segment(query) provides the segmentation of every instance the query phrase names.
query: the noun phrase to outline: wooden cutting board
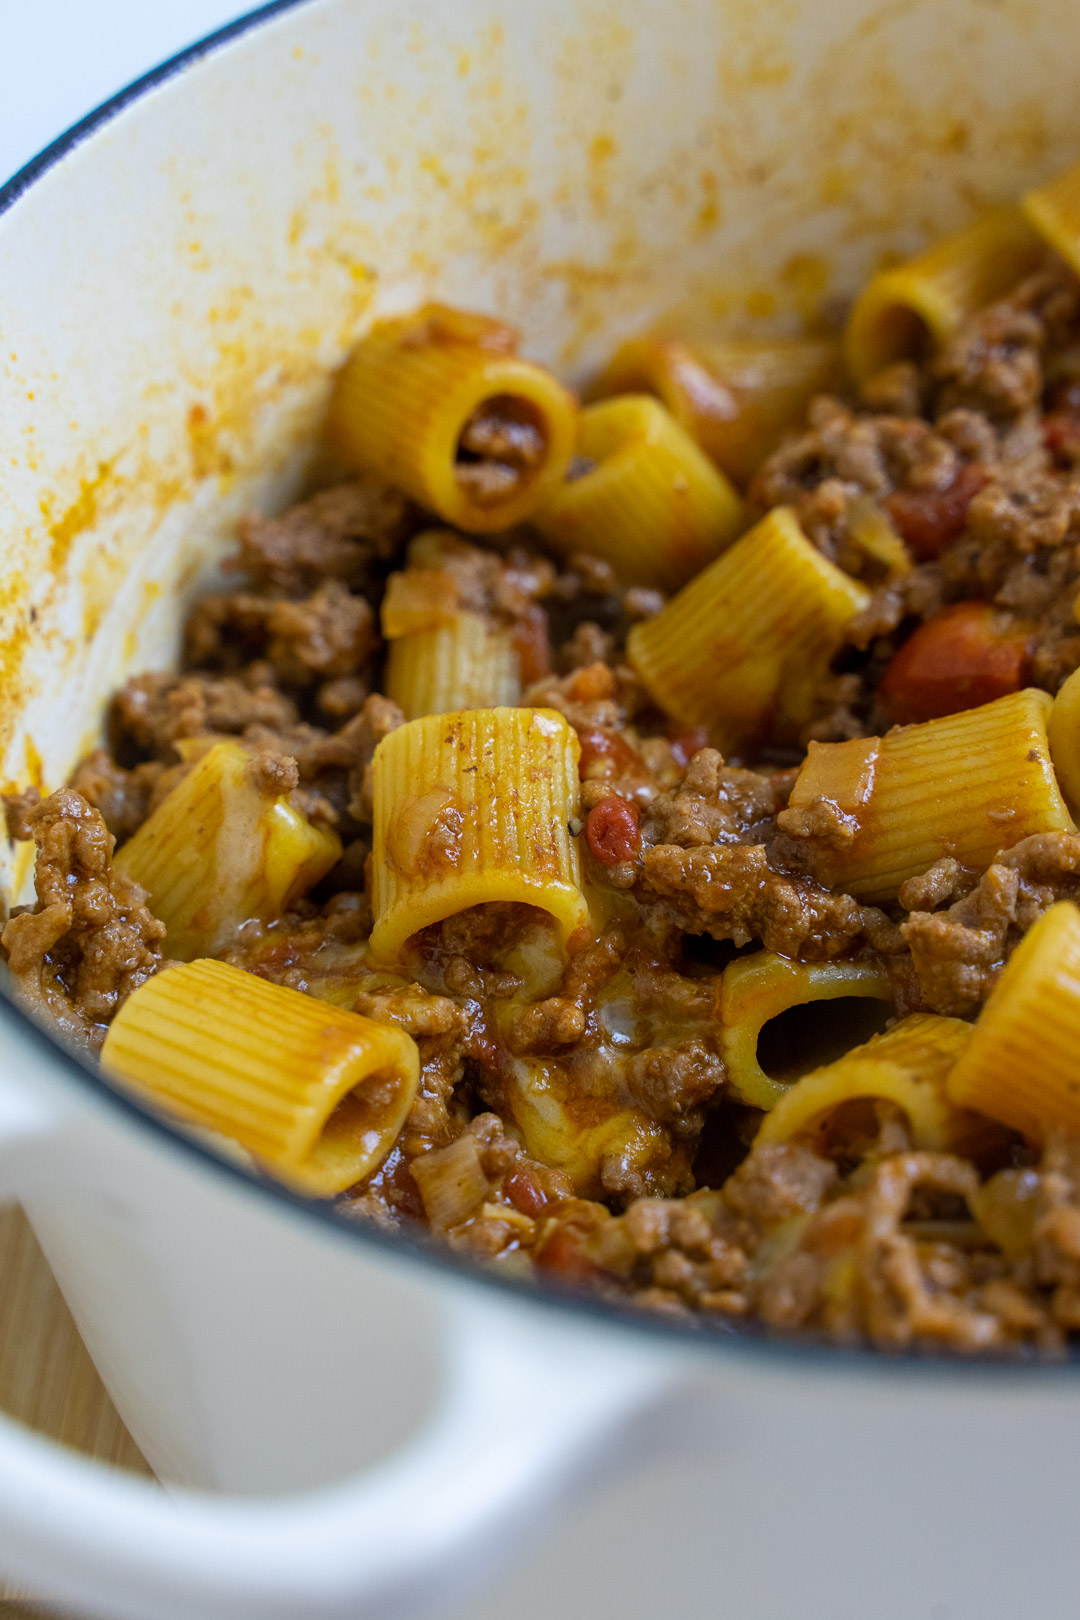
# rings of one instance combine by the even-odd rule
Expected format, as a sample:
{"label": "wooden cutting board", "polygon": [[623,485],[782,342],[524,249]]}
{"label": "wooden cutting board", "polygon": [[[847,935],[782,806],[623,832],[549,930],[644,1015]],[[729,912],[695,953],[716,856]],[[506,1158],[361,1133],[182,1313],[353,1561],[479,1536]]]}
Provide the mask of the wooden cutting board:
{"label": "wooden cutting board", "polygon": [[[120,1420],[86,1350],[22,1210],[11,1208],[0,1211],[0,1410],[49,1437],[109,1463],[144,1474],[151,1472]],[[35,1602],[24,1588],[4,1582],[0,1571],[0,1620],[42,1620],[51,1612]]]}

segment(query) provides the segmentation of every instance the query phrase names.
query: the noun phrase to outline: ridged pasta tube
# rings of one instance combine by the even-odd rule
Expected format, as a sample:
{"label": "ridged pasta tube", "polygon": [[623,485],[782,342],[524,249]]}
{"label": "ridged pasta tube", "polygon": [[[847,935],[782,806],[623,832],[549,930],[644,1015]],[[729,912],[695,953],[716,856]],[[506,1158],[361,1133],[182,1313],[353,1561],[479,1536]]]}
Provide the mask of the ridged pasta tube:
{"label": "ridged pasta tube", "polygon": [[914,1014],[855,1048],[831,1064],[818,1068],[792,1084],[761,1124],[755,1142],[803,1139],[820,1148],[825,1143],[830,1122],[840,1106],[861,1100],[886,1100],[896,1105],[907,1115],[915,1148],[945,1152],[964,1133],[966,1121],[946,1095],[943,1084],[971,1037],[972,1026],[962,1020],[929,1014]]}
{"label": "ridged pasta tube", "polygon": [[839,345],[832,340],[811,338],[741,339],[691,344],[646,337],[623,344],[590,392],[596,399],[618,394],[653,392],[713,461],[739,485],[746,483],[786,430],[799,422],[812,395],[836,387],[843,376]]}
{"label": "ridged pasta tube", "polygon": [[824,558],[805,538],[790,508],[776,508],[690,583],[657,616],[634,627],[627,640],[627,656],[658,706],[688,727],[706,727],[726,753],[763,734],[777,717],[795,728],[805,717],[813,688],[842,639],[846,624],[868,601],[868,591]]}
{"label": "ridged pasta tube", "polygon": [[415,720],[391,732],[377,747],[373,762],[374,826],[373,848],[375,924],[371,938],[372,954],[387,964],[399,959],[409,939],[421,929],[481,903],[505,901],[529,904],[553,915],[564,940],[588,924],[588,909],[580,888],[578,850],[568,827],[579,811],[578,739],[563,717],[552,710],[496,708],[473,710]]}
{"label": "ridged pasta tube", "polygon": [[1043,186],[1030,191],[1023,197],[1021,205],[1025,217],[1044,240],[1076,271],[1080,271],[1080,163],[1076,163]]}
{"label": "ridged pasta tube", "polygon": [[649,394],[623,395],[586,408],[579,417],[577,455],[593,465],[560,486],[536,515],[534,523],[560,552],[586,551],[605,558],[626,583],[670,590],[684,584],[725,549],[743,526],[743,503],[731,484],[663,405]]}
{"label": "ridged pasta tube", "polygon": [[561,481],[573,455],[576,421],[575,401],[550,372],[509,352],[516,338],[509,328],[437,306],[428,306],[409,317],[379,321],[357,345],[339,375],[330,413],[330,433],[350,464],[374,472],[456,527],[471,532],[500,531],[529,517]]}
{"label": "ridged pasta tube", "polygon": [[1039,1142],[1051,1126],[1080,1131],[1080,910],[1070,901],[1059,901],[1034,923],[1016,948],[982,1010],[970,1042],[946,1081],[949,1095],[957,1105],[981,1112]]}
{"label": "ridged pasta tube", "polygon": [[112,1023],[100,1056],[106,1072],[188,1123],[213,1130],[240,1143],[270,1173],[298,1191],[316,1197],[333,1197],[372,1172],[392,1148],[416,1093],[420,1065],[415,1042],[406,1033],[213,960],[198,960],[162,971],[129,996]]}
{"label": "ridged pasta tube", "polygon": [[166,926],[165,954],[184,960],[222,950],[245,920],[275,918],[320,880],[341,856],[341,841],[332,829],[313,825],[260,771],[258,759],[238,743],[227,741],[210,746],[115,856],[115,867],[147,889],[150,909]]}
{"label": "ridged pasta tube", "polygon": [[804,809],[822,799],[847,818],[846,842],[811,845],[811,869],[821,883],[842,888],[862,900],[879,902],[895,898],[901,884],[949,855],[971,870],[984,870],[998,852],[1037,832],[1075,831],[1052,768],[1046,728],[1052,700],[1045,692],[1029,688],[960,713],[892,730],[883,739],[861,739],[835,744],[812,744],[789,800],[789,809]]}
{"label": "ridged pasta tube", "polygon": [[1054,698],[1047,725],[1048,739],[1054,770],[1066,800],[1073,811],[1080,809],[1080,668],[1069,676]]}
{"label": "ridged pasta tube", "polygon": [[774,1018],[797,1007],[835,999],[872,998],[893,1005],[888,975],[873,963],[849,962],[799,963],[769,951],[760,951],[748,957],[738,958],[725,969],[720,996],[721,1050],[730,1084],[742,1101],[771,1110],[789,1090],[789,1083],[769,1076],[758,1059],[758,1045],[765,1026]]}
{"label": "ridged pasta tube", "polygon": [[417,631],[428,630],[450,624],[463,607],[461,594],[453,577],[446,569],[438,566],[412,566],[389,576],[380,611],[380,620],[383,637],[389,642]]}
{"label": "ridged pasta tube", "polygon": [[1038,264],[1043,250],[1039,237],[1017,208],[1010,205],[991,209],[965,229],[942,240],[908,261],[873,277],[853,307],[845,333],[844,348],[849,369],[858,382],[863,382],[894,360],[917,357],[928,345],[937,346],[949,338],[963,320],[1008,292],[1023,275]]}
{"label": "ridged pasta tube", "polygon": [[385,674],[385,694],[398,704],[408,720],[460,710],[517,705],[521,694],[518,659],[508,628],[493,623],[480,614],[458,613],[445,625],[411,632],[390,641]]}

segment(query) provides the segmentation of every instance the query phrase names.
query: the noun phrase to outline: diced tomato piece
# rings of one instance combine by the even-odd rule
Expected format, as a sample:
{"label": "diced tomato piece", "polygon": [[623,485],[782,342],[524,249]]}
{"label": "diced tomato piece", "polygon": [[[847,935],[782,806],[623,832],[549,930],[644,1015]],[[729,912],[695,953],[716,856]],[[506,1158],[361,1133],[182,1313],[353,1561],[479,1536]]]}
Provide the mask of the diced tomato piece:
{"label": "diced tomato piece", "polygon": [[393,1210],[412,1219],[424,1220],[424,1208],[419,1189],[403,1156],[399,1146],[395,1146],[379,1168],[371,1178],[369,1188],[381,1195]]}
{"label": "diced tomato piece", "polygon": [[[579,772],[582,779],[591,776],[619,775],[629,773],[644,776],[648,775],[641,757],[620,735],[604,727],[594,725],[579,732],[580,753]],[[603,762],[605,769],[593,770],[599,762]]]}
{"label": "diced tomato piece", "polygon": [[571,1285],[586,1286],[604,1276],[603,1269],[584,1253],[581,1246],[588,1233],[572,1223],[558,1224],[534,1255],[535,1263],[538,1267],[556,1274],[561,1281]]}
{"label": "diced tomato piece", "polygon": [[539,1217],[548,1205],[547,1197],[533,1173],[526,1169],[518,1169],[511,1172],[505,1179],[503,1185],[503,1192],[508,1201],[520,1212],[533,1218]]}
{"label": "diced tomato piece", "polygon": [[673,757],[678,764],[685,768],[694,754],[708,745],[708,732],[700,727],[687,731],[682,731],[670,736],[670,744]]}
{"label": "diced tomato piece", "polygon": [[520,679],[523,686],[528,686],[550,671],[550,650],[548,621],[546,611],[536,603],[529,608],[528,616],[517,620],[512,631],[512,644],[518,656]]}
{"label": "diced tomato piece", "polygon": [[934,559],[963,532],[970,503],[988,481],[989,474],[981,465],[972,463],[963,466],[951,485],[942,490],[913,490],[897,491],[886,497],[883,504],[897,530],[916,558],[922,561]]}
{"label": "diced tomato piece", "polygon": [[1029,639],[1024,633],[1013,630],[1003,632],[995,628],[996,611],[990,603],[970,601],[946,608],[922,624],[894,655],[877,693],[885,710],[898,723],[923,721],[974,707],[1025,687],[1030,675]]}
{"label": "diced tomato piece", "polygon": [[590,703],[612,698],[616,690],[616,682],[612,670],[603,662],[596,662],[578,670],[566,693],[572,701],[579,703]]}
{"label": "diced tomato piece", "polygon": [[1072,467],[1080,463],[1080,416],[1064,411],[1045,416],[1043,423],[1043,435],[1046,446],[1059,464],[1066,467]]}
{"label": "diced tomato piece", "polygon": [[586,837],[592,854],[604,865],[614,865],[630,859],[637,854],[640,842],[637,809],[619,797],[612,795],[600,801],[589,813],[586,824]]}

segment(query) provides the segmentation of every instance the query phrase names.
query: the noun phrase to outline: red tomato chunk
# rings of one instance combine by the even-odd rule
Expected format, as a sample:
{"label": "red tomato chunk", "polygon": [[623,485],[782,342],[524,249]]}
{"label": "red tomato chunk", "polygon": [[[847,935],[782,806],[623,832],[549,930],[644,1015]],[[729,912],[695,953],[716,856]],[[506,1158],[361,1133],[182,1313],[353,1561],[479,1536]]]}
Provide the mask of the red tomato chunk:
{"label": "red tomato chunk", "polygon": [[882,503],[900,535],[918,560],[925,561],[938,557],[964,530],[970,503],[988,481],[988,474],[981,465],[969,464],[962,467],[951,485],[941,490],[916,490],[896,491]]}
{"label": "red tomato chunk", "polygon": [[700,727],[687,731],[682,731],[670,736],[671,751],[676,763],[685,768],[696,753],[708,745],[708,731]]}
{"label": "red tomato chunk", "polygon": [[1063,467],[1073,467],[1080,463],[1080,419],[1075,412],[1058,412],[1044,418],[1043,425],[1044,442],[1058,464]]}
{"label": "red tomato chunk", "polygon": [[528,1170],[518,1169],[507,1176],[503,1185],[503,1192],[510,1204],[522,1213],[533,1218],[538,1218],[547,1208],[548,1198],[534,1176]]}
{"label": "red tomato chunk", "polygon": [[[648,774],[641,755],[616,733],[601,726],[589,726],[579,732],[580,753],[579,772],[582,779],[595,774],[608,776],[630,772],[644,776]],[[608,769],[593,772],[593,768],[602,760]]]}
{"label": "red tomato chunk", "polygon": [[590,850],[598,861],[606,865],[614,865],[633,858],[639,849],[638,813],[634,807],[618,797],[611,796],[602,800],[590,811],[586,825],[586,835]]}
{"label": "red tomato chunk", "polygon": [[587,1286],[603,1277],[602,1269],[582,1251],[582,1244],[588,1234],[570,1223],[556,1227],[534,1254],[535,1263],[539,1268],[554,1274],[564,1283],[570,1286]]}
{"label": "red tomato chunk", "polygon": [[547,614],[538,604],[532,604],[527,617],[517,620],[512,633],[512,645],[518,657],[520,679],[523,686],[530,685],[550,671],[550,650]]}
{"label": "red tomato chunk", "polygon": [[964,602],[940,611],[917,629],[892,658],[877,694],[888,714],[898,723],[922,721],[972,708],[1023,688],[1029,680],[1030,660],[1027,635],[1013,631],[1002,632],[995,627],[996,610],[987,602]]}

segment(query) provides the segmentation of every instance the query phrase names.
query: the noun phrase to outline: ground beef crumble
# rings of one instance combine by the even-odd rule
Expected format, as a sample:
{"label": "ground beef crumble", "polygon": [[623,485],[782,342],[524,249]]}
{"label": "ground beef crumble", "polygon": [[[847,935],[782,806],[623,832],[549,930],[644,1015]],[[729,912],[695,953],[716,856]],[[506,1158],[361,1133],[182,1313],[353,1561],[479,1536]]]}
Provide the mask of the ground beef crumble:
{"label": "ground beef crumble", "polygon": [[24,822],[36,844],[37,904],[10,917],[0,937],[10,968],[27,1003],[54,1019],[69,1038],[89,1047],[99,1043],[119,1003],[162,966],[160,945],[166,929],[146,910],[144,890],[111,867],[113,840],[101,815],[73,790],[60,790],[30,811]]}
{"label": "ground beef crumble", "polygon": [[365,594],[386,571],[387,565],[413,523],[406,499],[397,491],[370,479],[335,485],[294,506],[279,517],[247,516],[238,525],[238,551],[234,567],[245,575],[257,591],[275,596],[298,597],[333,579]]}
{"label": "ground beef crumble", "polygon": [[[988,996],[1009,954],[1025,932],[1055,900],[1080,896],[1080,836],[1065,834],[1034,835],[1001,854],[977,880],[949,858],[900,888],[900,901],[910,913],[899,929],[909,947],[924,1006],[938,1013],[969,1017]],[[942,911],[934,909],[958,893],[962,896]]]}

